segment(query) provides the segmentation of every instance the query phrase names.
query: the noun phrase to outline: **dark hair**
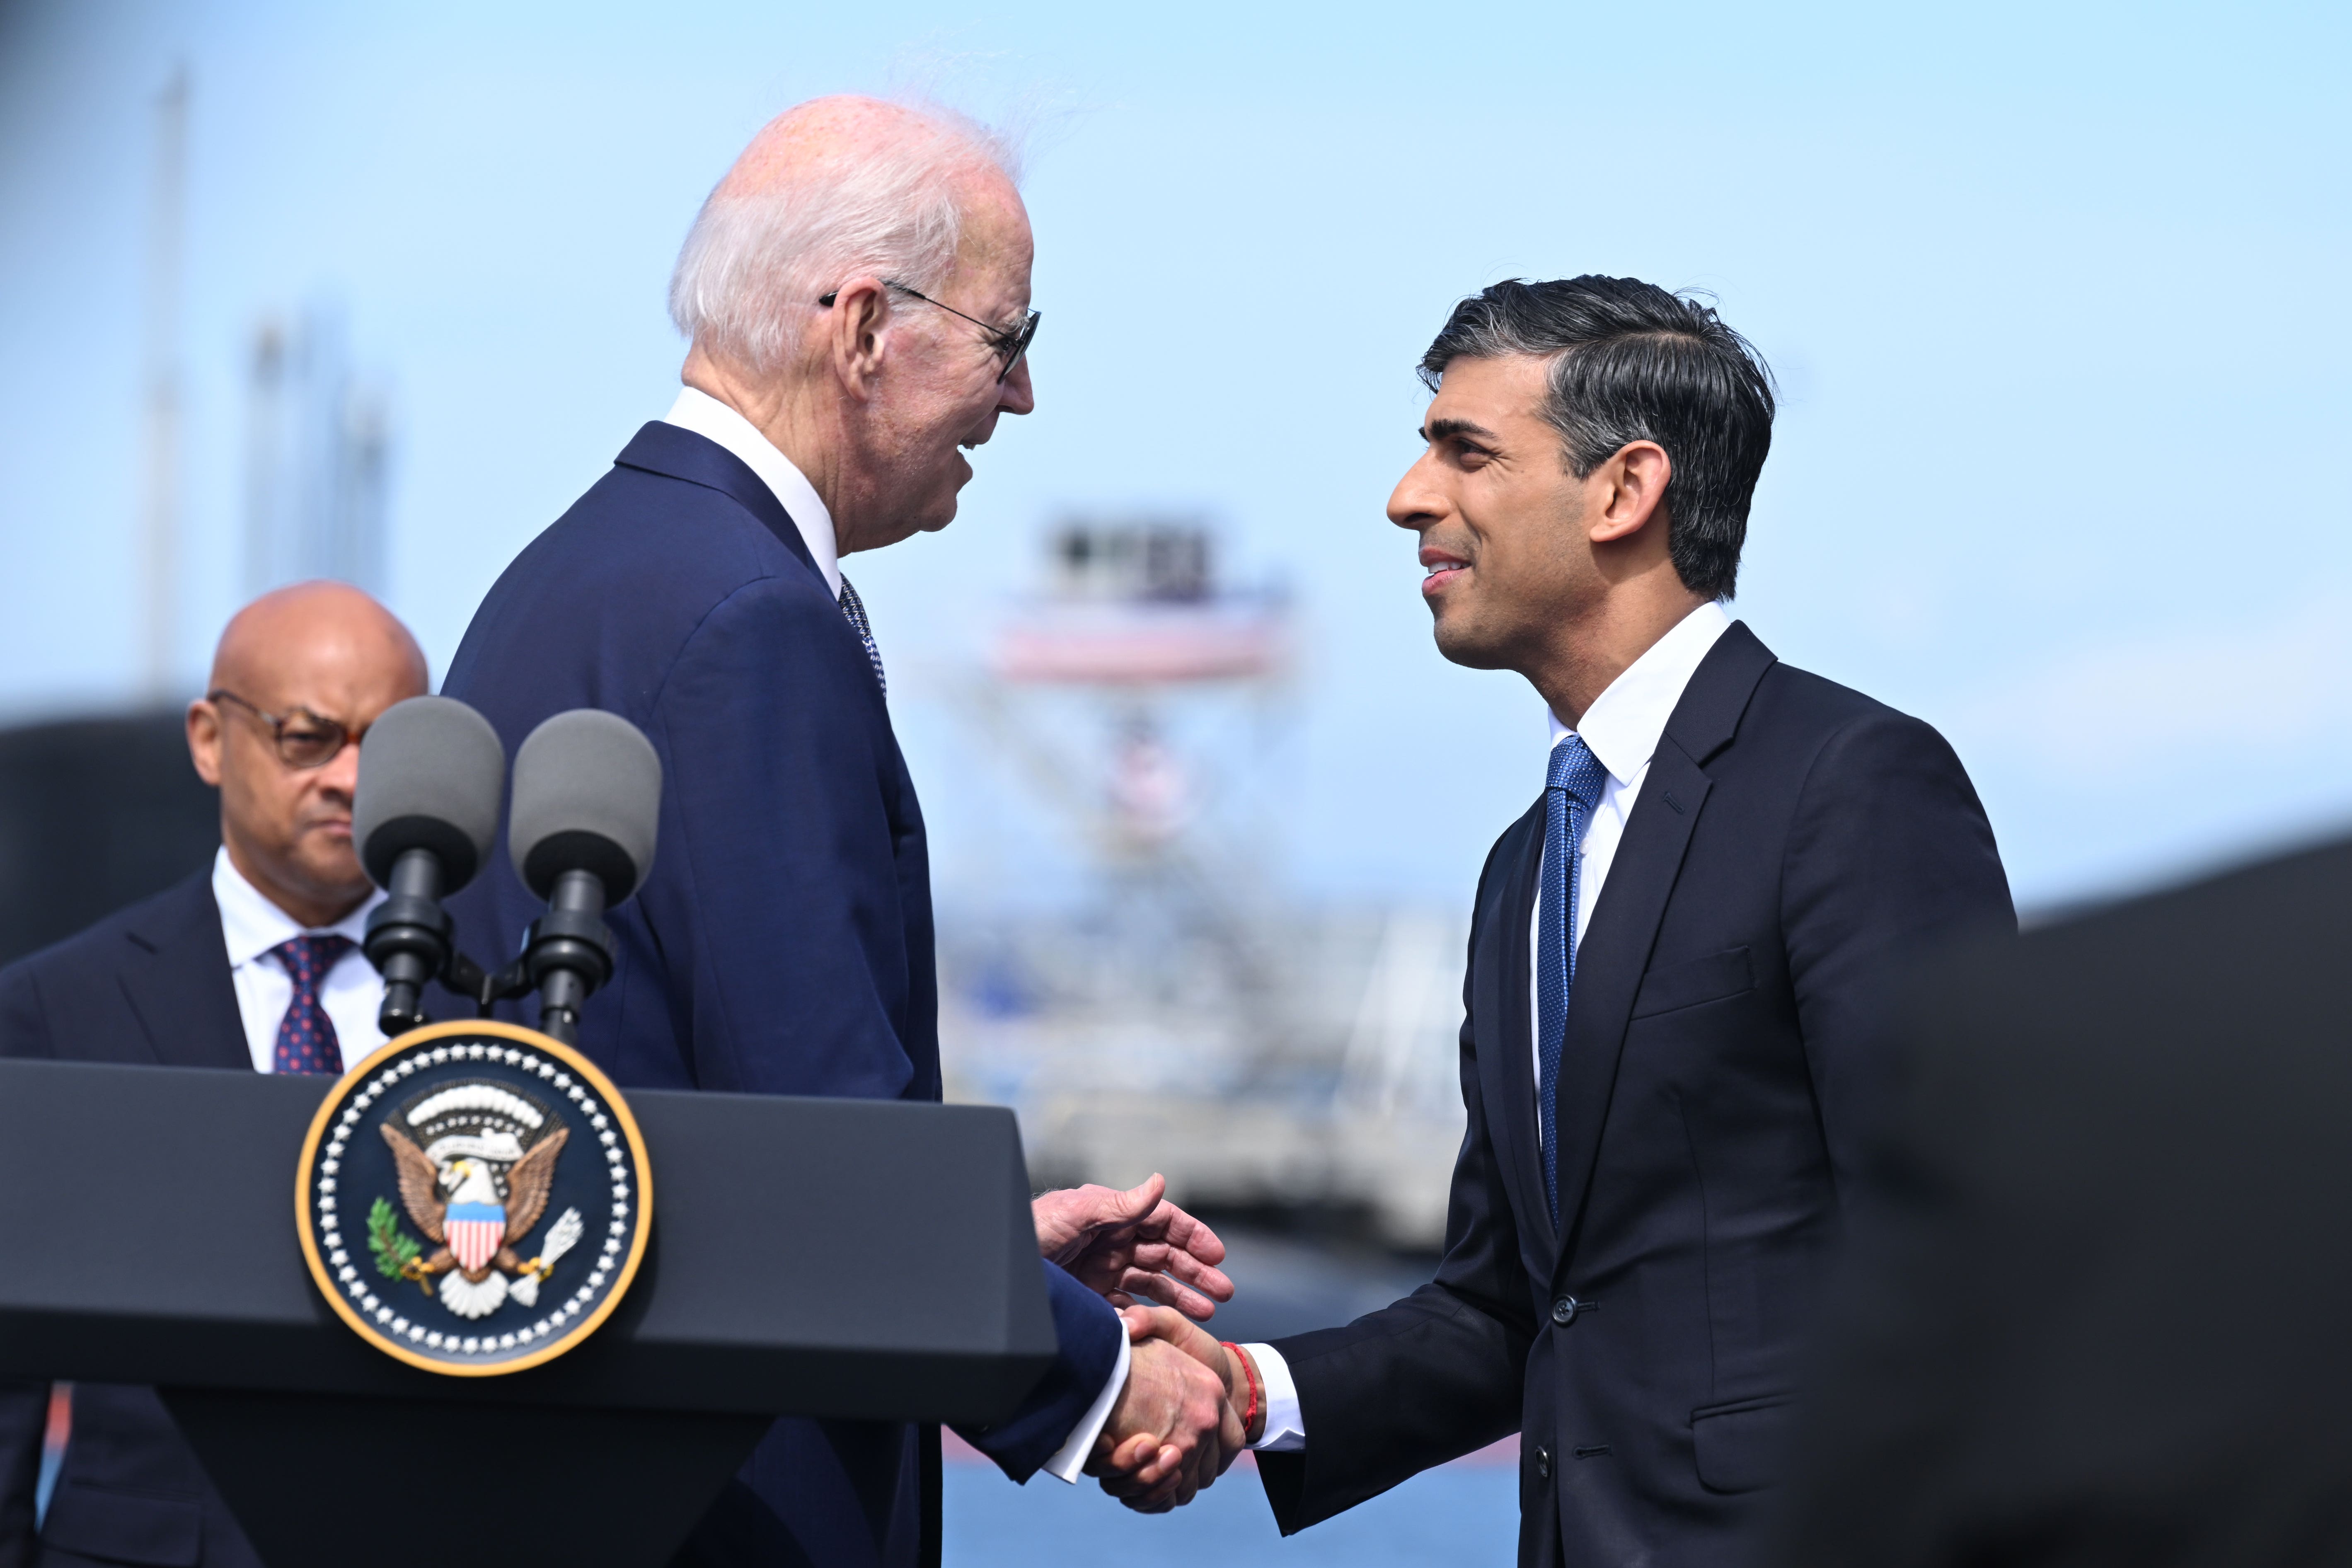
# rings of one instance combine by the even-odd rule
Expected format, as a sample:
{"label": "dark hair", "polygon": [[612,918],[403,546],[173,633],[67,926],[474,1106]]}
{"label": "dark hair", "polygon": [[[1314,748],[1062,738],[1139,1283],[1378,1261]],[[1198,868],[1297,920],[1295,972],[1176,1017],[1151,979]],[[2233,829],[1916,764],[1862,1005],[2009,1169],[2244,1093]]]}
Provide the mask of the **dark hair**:
{"label": "dark hair", "polygon": [[1653,440],[1666,451],[1673,468],[1664,496],[1670,556],[1681,582],[1693,591],[1727,598],[1733,592],[1754,489],[1769,447],[1775,399],[1770,373],[1757,351],[1706,304],[1636,279],[1588,275],[1560,281],[1502,281],[1460,302],[1421,361],[1420,376],[1434,391],[1451,361],[1526,354],[1550,358],[1544,416],[1562,434],[1569,469],[1580,479],[1633,440]]}

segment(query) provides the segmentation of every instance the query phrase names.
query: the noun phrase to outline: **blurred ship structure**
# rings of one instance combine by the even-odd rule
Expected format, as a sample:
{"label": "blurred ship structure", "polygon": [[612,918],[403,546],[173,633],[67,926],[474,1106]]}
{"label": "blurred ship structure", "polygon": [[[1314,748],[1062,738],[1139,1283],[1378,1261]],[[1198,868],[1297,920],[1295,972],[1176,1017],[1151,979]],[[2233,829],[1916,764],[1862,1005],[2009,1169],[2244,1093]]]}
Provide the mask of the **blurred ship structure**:
{"label": "blurred ship structure", "polygon": [[960,679],[952,703],[993,762],[1049,818],[1082,868],[1075,897],[1048,910],[1024,904],[1010,886],[995,907],[951,907],[941,915],[942,1050],[950,1097],[1012,1104],[1020,1114],[1033,1175],[1042,1185],[1094,1180],[1124,1185],[1160,1169],[1181,1202],[1214,1209],[1337,1215],[1387,1246],[1430,1249],[1442,1235],[1447,1178],[1463,1131],[1456,1070],[1460,966],[1466,933],[1456,921],[1423,910],[1312,909],[1285,896],[1276,867],[1297,812],[1281,799],[1279,761],[1292,721],[1295,622],[1284,595],[1221,585],[1209,529],[1191,519],[1099,518],[1067,521],[1049,535],[1045,591],[1019,605],[996,630],[984,666]]}

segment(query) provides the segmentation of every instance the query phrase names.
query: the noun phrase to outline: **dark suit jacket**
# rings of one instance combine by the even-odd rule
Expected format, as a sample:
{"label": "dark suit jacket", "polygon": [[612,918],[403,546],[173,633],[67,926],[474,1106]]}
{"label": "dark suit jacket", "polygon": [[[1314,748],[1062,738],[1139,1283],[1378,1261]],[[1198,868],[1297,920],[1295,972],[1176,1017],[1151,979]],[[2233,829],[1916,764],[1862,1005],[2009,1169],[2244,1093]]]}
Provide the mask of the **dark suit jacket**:
{"label": "dark suit jacket", "polygon": [[[259,1560],[151,1388],[81,1383],[73,1391],[72,1436],[43,1527],[34,1534],[34,1500],[48,1385],[0,1385],[0,1568],[73,1568],[97,1563],[238,1568],[259,1568]],[[251,1064],[208,870],[0,972],[0,1053],[15,1057],[250,1070]]]}
{"label": "dark suit jacket", "polygon": [[1803,1568],[1926,1568],[1931,1564],[2257,1568],[2352,1563],[2352,1022],[2343,998],[2352,947],[2352,839],[2115,908],[1965,956],[1923,988],[1907,1035],[1920,1053],[1910,1111],[1871,1182],[1848,1279],[1826,1315],[1826,1363],[1810,1406],[1780,1560]]}
{"label": "dark suit jacket", "polygon": [[[579,706],[619,712],[648,734],[663,762],[664,788],[656,858],[637,897],[610,918],[619,950],[614,976],[583,1010],[580,1043],[621,1085],[935,1100],[940,1097],[932,918],[923,820],[868,658],[774,494],[740,460],[703,437],[657,421],[642,427],[604,478],[517,557],[478,609],[444,687],[486,714],[511,751],[547,716]],[[923,1516],[936,1487],[937,1434],[896,1425],[782,1421],[698,1534],[689,1560],[730,1563],[910,1563],[937,1542]],[[967,1434],[1015,1479],[1025,1479],[1061,1445],[1115,1365],[1121,1329],[1108,1307],[1058,1268],[1045,1265],[1063,1356],[1019,1414],[998,1428]],[[484,957],[513,952],[540,908],[509,867],[502,845],[496,863],[454,902],[462,942]]]}
{"label": "dark suit jacket", "polygon": [[1541,800],[1498,839],[1482,876],[1474,917],[1460,1054],[1468,1125],[1452,1190],[1445,1255],[1431,1286],[1353,1324],[1276,1342],[1296,1377],[1307,1436],[1302,1454],[1261,1456],[1261,1473],[1281,1528],[1293,1532],[1516,1429],[1522,1435],[1523,1565],[1713,1564],[1741,1560],[1759,1492],[1774,1480],[1801,1336],[1880,1088],[1885,1030],[1876,984],[1892,952],[1951,927],[2013,920],[1989,825],[1958,759],[1930,727],[1776,660],[1743,624],[1733,625],[1704,658],[1666,725],[1580,946],[1558,1091],[1561,1239],[1549,1222],[1540,1166],[1530,1041],[1528,939],[1545,819]]}

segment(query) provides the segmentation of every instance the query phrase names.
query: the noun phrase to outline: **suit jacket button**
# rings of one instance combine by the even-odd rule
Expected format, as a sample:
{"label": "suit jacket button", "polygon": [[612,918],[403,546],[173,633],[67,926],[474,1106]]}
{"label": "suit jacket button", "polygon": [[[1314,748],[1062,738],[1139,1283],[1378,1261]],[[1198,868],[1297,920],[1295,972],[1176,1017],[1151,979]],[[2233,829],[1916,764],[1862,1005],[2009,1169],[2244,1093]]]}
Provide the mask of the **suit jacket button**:
{"label": "suit jacket button", "polygon": [[1580,1304],[1573,1296],[1563,1296],[1553,1302],[1551,1308],[1552,1320],[1557,1325],[1567,1326],[1572,1322],[1580,1309]]}
{"label": "suit jacket button", "polygon": [[1533,1449],[1533,1463],[1536,1474],[1539,1479],[1549,1479],[1551,1473],[1551,1457],[1548,1448],[1539,1445]]}

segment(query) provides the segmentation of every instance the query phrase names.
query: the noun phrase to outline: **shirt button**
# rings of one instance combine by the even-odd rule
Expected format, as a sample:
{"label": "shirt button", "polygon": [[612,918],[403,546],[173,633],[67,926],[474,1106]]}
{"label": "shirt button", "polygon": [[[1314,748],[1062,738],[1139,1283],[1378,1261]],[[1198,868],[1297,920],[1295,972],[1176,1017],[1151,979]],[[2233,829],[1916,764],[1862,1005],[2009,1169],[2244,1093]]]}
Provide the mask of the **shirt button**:
{"label": "shirt button", "polygon": [[1566,1326],[1572,1322],[1580,1309],[1580,1302],[1572,1296],[1564,1296],[1552,1302],[1551,1315],[1555,1324]]}
{"label": "shirt button", "polygon": [[1548,1480],[1551,1473],[1551,1457],[1548,1448],[1539,1445],[1533,1449],[1533,1462],[1535,1472],[1538,1479]]}

